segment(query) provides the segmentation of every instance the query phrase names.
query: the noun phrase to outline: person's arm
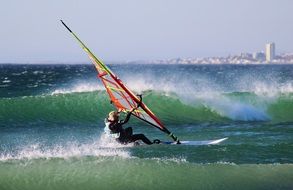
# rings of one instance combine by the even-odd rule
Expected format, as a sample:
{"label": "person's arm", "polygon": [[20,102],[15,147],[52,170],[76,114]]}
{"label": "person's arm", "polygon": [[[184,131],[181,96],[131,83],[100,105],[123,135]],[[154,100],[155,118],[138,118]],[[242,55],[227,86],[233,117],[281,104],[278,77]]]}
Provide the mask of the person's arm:
{"label": "person's arm", "polygon": [[132,113],[136,108],[134,108],[129,112],[128,113],[125,119],[120,122],[122,125],[128,122]]}

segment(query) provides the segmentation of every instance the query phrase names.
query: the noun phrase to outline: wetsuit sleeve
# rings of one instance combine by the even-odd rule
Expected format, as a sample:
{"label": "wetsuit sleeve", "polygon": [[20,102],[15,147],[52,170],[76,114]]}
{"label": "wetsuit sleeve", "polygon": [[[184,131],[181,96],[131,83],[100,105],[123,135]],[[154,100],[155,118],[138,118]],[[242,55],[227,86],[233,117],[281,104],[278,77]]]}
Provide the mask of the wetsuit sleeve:
{"label": "wetsuit sleeve", "polygon": [[132,111],[128,113],[125,119],[120,122],[121,125],[122,123],[122,125],[128,122],[133,111]]}

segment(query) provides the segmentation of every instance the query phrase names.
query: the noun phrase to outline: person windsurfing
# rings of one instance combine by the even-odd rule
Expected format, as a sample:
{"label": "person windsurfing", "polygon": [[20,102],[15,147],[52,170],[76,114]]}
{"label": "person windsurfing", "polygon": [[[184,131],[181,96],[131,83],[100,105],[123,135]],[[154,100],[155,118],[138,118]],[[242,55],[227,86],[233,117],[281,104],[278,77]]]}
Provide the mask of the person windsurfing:
{"label": "person windsurfing", "polygon": [[[79,43],[84,51],[86,52],[94,65],[98,73],[97,77],[101,80],[109,96],[110,100],[118,110],[128,111],[129,112],[127,116],[124,121],[119,121],[119,114],[114,112],[110,114],[109,118],[106,119],[106,130],[109,135],[116,137],[118,141],[124,143],[133,142],[137,140],[141,140],[148,144],[154,144],[142,134],[132,134],[132,128],[123,129],[122,125],[128,122],[131,114],[135,116],[139,119],[160,130],[168,135],[176,144],[180,144],[179,139],[171,132],[167,129],[159,119],[142,101],[141,96],[139,100],[138,98],[129,88],[125,86],[121,80],[99,59],[94,55],[91,51],[61,19],[61,22],[64,26],[73,36]],[[159,143],[159,140],[155,140],[154,143]],[[139,106],[140,109],[134,112]]]}
{"label": "person windsurfing", "polygon": [[115,111],[111,111],[108,116],[109,117],[105,119],[105,126],[104,131],[106,135],[117,140],[119,143],[124,144],[135,142],[139,140],[143,141],[146,144],[150,145],[155,143],[157,144],[161,142],[157,139],[152,142],[143,134],[133,134],[133,132],[132,127],[128,127],[124,129],[122,126],[128,122],[133,111],[138,108],[134,108],[128,112],[127,115],[124,120],[119,120],[119,114],[120,112]]}

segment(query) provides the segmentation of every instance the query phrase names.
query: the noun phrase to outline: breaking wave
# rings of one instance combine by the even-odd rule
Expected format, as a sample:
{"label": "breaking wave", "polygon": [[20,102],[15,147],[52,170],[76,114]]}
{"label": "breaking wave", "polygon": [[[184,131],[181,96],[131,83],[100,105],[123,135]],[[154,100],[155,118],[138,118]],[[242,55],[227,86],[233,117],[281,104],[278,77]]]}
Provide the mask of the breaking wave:
{"label": "breaking wave", "polygon": [[[162,119],[164,123],[195,123],[201,121],[257,121],[280,122],[293,122],[293,93],[281,93],[273,98],[248,92],[214,93],[196,96],[196,95],[185,97],[174,93],[149,90],[144,92],[144,102]],[[48,95],[5,98],[0,98],[0,121],[4,123],[11,122],[26,122],[40,120],[55,122],[95,122],[102,119],[110,110],[114,109],[109,102],[108,97],[105,91],[98,90],[91,92],[67,92]]]}

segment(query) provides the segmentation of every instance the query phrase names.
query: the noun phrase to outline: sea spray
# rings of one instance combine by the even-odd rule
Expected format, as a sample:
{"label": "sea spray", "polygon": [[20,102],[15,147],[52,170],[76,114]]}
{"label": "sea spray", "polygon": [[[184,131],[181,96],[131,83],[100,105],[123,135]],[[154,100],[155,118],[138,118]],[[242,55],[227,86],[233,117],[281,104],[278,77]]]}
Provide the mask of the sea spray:
{"label": "sea spray", "polygon": [[131,145],[124,146],[120,144],[116,141],[108,138],[103,135],[99,138],[91,142],[86,143],[82,143],[71,141],[65,143],[57,142],[51,146],[49,146],[40,142],[31,144],[20,145],[12,151],[0,152],[0,161],[13,160],[51,159],[56,158],[69,159],[75,157],[83,157],[88,156],[101,157],[118,156],[124,158],[128,158],[131,156],[129,151],[124,148],[133,146]]}

